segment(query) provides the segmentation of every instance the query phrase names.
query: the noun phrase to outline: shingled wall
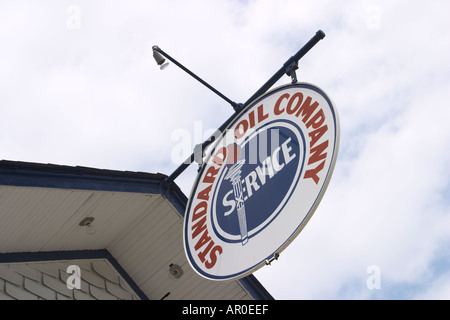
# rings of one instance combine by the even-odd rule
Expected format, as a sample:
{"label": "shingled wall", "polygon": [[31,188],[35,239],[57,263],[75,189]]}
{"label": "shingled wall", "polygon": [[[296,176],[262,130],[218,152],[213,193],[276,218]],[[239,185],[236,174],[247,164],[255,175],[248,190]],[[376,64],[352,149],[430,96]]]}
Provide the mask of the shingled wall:
{"label": "shingled wall", "polygon": [[[104,259],[96,259],[94,260],[78,260],[39,262],[18,263],[0,264],[0,300],[137,300],[140,299],[118,272],[113,268],[109,262]],[[71,265],[76,265],[80,268],[81,284],[80,289],[69,289],[67,285],[67,280],[73,273],[67,273],[67,268]]]}

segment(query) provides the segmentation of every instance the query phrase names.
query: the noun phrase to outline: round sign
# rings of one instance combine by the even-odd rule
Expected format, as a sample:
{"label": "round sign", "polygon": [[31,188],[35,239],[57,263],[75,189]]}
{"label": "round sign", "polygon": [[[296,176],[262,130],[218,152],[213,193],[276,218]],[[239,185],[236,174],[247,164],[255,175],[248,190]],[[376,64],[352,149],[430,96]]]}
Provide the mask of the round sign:
{"label": "round sign", "polygon": [[242,277],[253,272],[282,251],[301,231],[317,207],[326,189],[335,164],[339,142],[339,125],[338,114],[331,101],[323,91],[314,85],[303,83],[297,83],[280,87],[260,97],[241,112],[220,136],[203,163],[193,187],[186,209],[184,224],[184,244],[189,263],[198,274],[211,280],[224,280]]}

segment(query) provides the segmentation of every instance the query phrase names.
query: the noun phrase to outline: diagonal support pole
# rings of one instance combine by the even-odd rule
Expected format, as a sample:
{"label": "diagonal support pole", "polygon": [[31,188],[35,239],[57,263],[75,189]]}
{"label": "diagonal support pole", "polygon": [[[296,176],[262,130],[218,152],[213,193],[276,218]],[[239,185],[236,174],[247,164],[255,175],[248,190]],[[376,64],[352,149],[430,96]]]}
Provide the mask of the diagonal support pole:
{"label": "diagonal support pole", "polygon": [[195,79],[212,91],[232,106],[235,111],[239,106],[239,105],[227,97],[219,91],[210,85],[194,73],[185,67],[180,63],[161,49],[157,46],[153,46],[153,51],[156,51],[172,62],[176,65]]}
{"label": "diagonal support pole", "polygon": [[[300,59],[308,52],[321,40],[325,37],[325,33],[320,29],[296,54],[289,58],[277,72],[257,91],[243,104],[237,104],[228,99],[215,89],[207,84],[169,56],[164,52],[158,48],[159,52],[165,56],[171,61],[190,74],[199,81],[231,104],[232,104],[236,112],[224,122],[215,133],[202,143],[201,150],[205,150],[228,126],[240,112],[246,108],[251,103],[260,96],[267,92],[284,74],[293,75],[288,72],[295,72],[295,68],[292,66],[297,66]],[[171,185],[178,176],[188,168],[191,163],[195,161],[195,155],[193,152],[173,173],[161,182],[161,188],[165,191],[169,189]]]}

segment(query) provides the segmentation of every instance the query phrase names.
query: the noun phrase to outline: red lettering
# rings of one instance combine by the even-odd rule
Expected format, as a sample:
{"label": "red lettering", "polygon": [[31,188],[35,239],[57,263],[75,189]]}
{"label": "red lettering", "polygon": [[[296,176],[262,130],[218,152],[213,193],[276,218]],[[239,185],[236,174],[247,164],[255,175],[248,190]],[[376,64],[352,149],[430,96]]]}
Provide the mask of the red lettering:
{"label": "red lettering", "polygon": [[213,185],[209,185],[208,187],[198,193],[197,198],[199,199],[208,201],[209,199],[209,194],[211,190],[212,186]]}
{"label": "red lettering", "polygon": [[217,245],[211,250],[210,257],[210,261],[206,261],[205,264],[206,268],[210,269],[215,265],[217,261],[218,255],[222,254],[223,250],[221,246]]}
{"label": "red lettering", "polygon": [[264,114],[263,105],[260,105],[257,110],[258,116],[258,123],[259,123],[268,118],[269,116],[268,114]]}
{"label": "red lettering", "polygon": [[210,166],[207,170],[207,171],[204,178],[203,177],[203,182],[206,183],[210,183],[212,184],[214,182],[216,174],[217,174],[220,168],[215,169],[213,166]]}
{"label": "red lettering", "polygon": [[[236,139],[239,139],[243,137],[247,131],[249,126],[248,121],[245,119],[238,123],[235,129],[234,134]],[[242,130],[239,129],[242,127]]]}
{"label": "red lettering", "polygon": [[255,114],[254,110],[250,112],[249,115],[250,128],[253,128],[255,125]]}
{"label": "red lettering", "polygon": [[192,221],[195,221],[202,216],[206,214],[207,210],[207,202],[203,201],[198,204],[197,205],[194,209],[192,217],[193,218]]}
{"label": "red lettering", "polygon": [[214,163],[220,166],[222,165],[227,155],[227,148],[223,147],[224,148],[219,149],[215,155],[213,159],[213,163]]}
{"label": "red lettering", "polygon": [[315,103],[311,104],[312,100],[312,98],[308,96],[305,101],[302,105],[298,111],[295,116],[300,117],[298,116],[302,115],[302,120],[305,124],[306,123],[315,110],[319,105],[319,103],[317,102],[313,102]]}
{"label": "red lettering", "polygon": [[[295,93],[290,99],[286,108],[286,112],[291,115],[292,114],[296,112],[300,107],[303,101],[303,94],[299,92]],[[298,101],[297,102],[293,108],[292,106],[294,105],[294,101]]]}
{"label": "red lettering", "polygon": [[317,166],[317,167],[313,169],[307,170],[305,174],[304,179],[311,178],[312,178],[317,185],[320,179],[317,174],[319,172],[324,168],[325,161],[322,162],[322,163]]}
{"label": "red lettering", "polygon": [[327,152],[323,153],[328,146],[328,140],[311,149],[311,153],[309,158],[308,165],[309,165],[318,161],[325,159],[327,155]]}
{"label": "red lettering", "polygon": [[321,127],[320,128],[313,131],[308,134],[311,140],[310,141],[310,147],[312,148],[326,132],[328,130],[328,126],[326,125]]}
{"label": "red lettering", "polygon": [[228,153],[227,160],[227,165],[229,166],[232,164],[236,163],[239,157],[240,152],[241,150],[240,146],[235,143],[227,146],[227,155]]}
{"label": "red lettering", "polygon": [[203,217],[203,218],[199,220],[196,224],[192,226],[191,230],[193,230],[192,237],[192,239],[196,238],[200,233],[206,229],[206,216]]}
{"label": "red lettering", "polygon": [[321,108],[313,117],[313,118],[306,123],[306,127],[308,128],[312,126],[313,129],[317,129],[318,128],[322,125],[325,120],[325,116],[323,111]]}
{"label": "red lettering", "polygon": [[[203,246],[204,244],[208,243],[207,247],[201,252],[198,253],[198,256],[202,262],[205,262],[205,257],[209,252],[214,245],[215,244],[208,235],[207,232],[208,231],[205,231],[202,237],[196,245],[195,248],[195,250],[197,250]],[[199,243],[202,239],[202,242],[199,246]],[[206,233],[206,238],[205,236]]]}
{"label": "red lettering", "polygon": [[274,108],[274,113],[275,115],[279,115],[284,112],[284,108],[282,111],[280,108],[280,107],[282,100],[287,99],[291,96],[287,93],[286,93],[282,95],[281,95],[277,101]]}

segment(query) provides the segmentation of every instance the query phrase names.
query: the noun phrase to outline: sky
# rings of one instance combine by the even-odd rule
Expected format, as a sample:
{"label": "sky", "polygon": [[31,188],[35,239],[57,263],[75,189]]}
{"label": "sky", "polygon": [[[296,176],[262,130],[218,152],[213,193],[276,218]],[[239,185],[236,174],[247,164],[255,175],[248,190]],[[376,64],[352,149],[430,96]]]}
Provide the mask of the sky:
{"label": "sky", "polygon": [[[449,2],[445,0],[338,0],[271,0],[213,0],[92,1],[82,0],[52,1],[2,1],[0,6],[0,159],[121,170],[171,174],[191,152],[195,144],[200,143],[234,113],[231,106],[174,65],[160,71],[152,56],[152,45],[158,46],[235,102],[244,102],[320,29],[327,35],[299,63],[298,80],[318,85],[329,95],[338,110],[341,130],[339,154],[331,181],[321,203],[306,227],[277,260],[255,272],[257,279],[277,299],[450,299],[450,125],[450,67]],[[196,173],[196,165],[192,165],[174,181],[189,195]],[[286,75],[274,87],[291,82]]]}

